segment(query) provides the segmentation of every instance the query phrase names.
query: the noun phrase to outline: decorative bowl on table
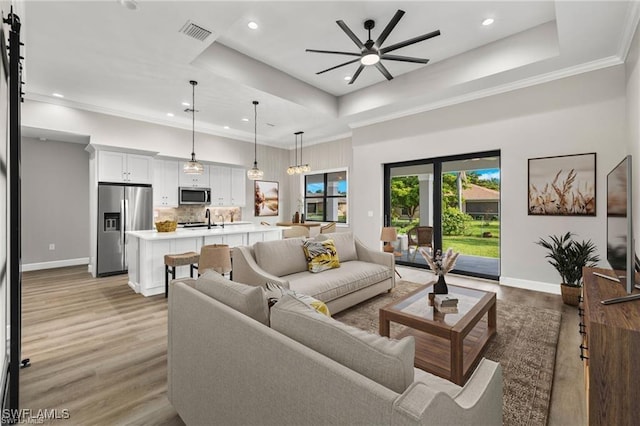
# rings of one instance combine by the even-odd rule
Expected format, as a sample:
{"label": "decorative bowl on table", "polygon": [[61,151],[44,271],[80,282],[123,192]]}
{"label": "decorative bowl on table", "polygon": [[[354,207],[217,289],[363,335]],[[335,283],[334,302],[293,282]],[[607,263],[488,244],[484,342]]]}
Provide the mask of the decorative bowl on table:
{"label": "decorative bowl on table", "polygon": [[155,222],[156,230],[159,232],[173,232],[176,230],[177,226],[177,221],[168,220],[164,220],[166,221]]}

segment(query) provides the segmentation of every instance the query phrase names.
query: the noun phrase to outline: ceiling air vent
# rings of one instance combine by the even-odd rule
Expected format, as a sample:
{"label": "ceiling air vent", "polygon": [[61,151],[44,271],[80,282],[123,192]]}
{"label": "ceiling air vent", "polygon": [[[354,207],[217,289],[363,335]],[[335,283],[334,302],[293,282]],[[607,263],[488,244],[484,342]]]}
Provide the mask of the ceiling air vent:
{"label": "ceiling air vent", "polygon": [[212,32],[196,24],[191,21],[187,21],[180,30],[180,32],[185,34],[190,37],[191,37],[200,41],[204,41],[208,36],[212,34]]}

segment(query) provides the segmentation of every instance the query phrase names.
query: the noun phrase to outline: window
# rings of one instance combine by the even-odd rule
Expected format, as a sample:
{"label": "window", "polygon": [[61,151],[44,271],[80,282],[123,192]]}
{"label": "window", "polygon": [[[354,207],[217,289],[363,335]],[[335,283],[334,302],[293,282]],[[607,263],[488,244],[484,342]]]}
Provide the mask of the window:
{"label": "window", "polygon": [[347,193],[348,189],[346,169],[332,172],[305,175],[305,193],[304,202],[306,215],[305,216],[305,221],[331,222],[347,223]]}

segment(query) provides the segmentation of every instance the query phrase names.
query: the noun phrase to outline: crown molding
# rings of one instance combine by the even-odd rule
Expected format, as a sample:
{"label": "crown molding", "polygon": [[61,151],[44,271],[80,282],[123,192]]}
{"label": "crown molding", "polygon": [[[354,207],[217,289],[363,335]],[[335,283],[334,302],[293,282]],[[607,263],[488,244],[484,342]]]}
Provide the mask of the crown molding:
{"label": "crown molding", "polygon": [[634,36],[640,20],[640,2],[636,1],[629,2],[628,12],[625,15],[627,19],[624,24],[624,28],[621,39],[618,52],[618,56],[624,60],[626,60]]}
{"label": "crown molding", "polygon": [[348,124],[350,128],[355,129],[372,125],[413,115],[484,98],[545,83],[552,81],[622,64],[623,62],[618,55],[605,58],[589,62],[555,71],[484,89],[478,90],[458,96],[448,98],[416,107],[403,110],[404,111],[389,114],[371,119],[353,122]]}

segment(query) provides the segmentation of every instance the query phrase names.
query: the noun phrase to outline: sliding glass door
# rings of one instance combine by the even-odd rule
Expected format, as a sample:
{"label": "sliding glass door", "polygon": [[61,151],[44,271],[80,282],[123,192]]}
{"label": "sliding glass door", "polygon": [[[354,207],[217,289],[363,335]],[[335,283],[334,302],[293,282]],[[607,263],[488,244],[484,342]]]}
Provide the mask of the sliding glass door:
{"label": "sliding glass door", "polygon": [[484,278],[498,279],[500,274],[500,151],[493,151],[458,156],[434,158],[385,165],[385,226],[395,226],[399,235],[395,250],[397,263],[420,267],[428,267],[420,252],[424,250],[451,248],[460,253],[454,272]]}

